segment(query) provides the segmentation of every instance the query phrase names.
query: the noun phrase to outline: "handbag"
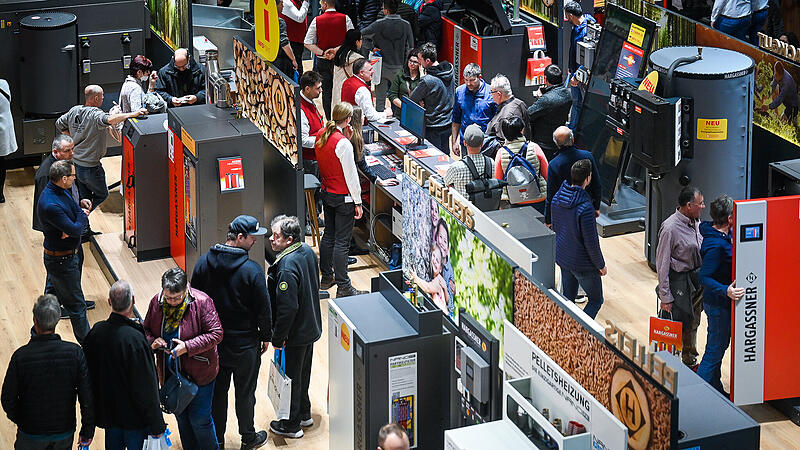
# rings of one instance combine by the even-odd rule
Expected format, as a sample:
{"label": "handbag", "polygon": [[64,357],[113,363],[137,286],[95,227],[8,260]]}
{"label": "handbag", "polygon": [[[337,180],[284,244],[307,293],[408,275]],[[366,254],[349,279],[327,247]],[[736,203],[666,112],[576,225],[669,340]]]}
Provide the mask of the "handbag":
{"label": "handbag", "polygon": [[649,338],[651,349],[655,351],[667,350],[678,357],[682,350],[682,322],[673,320],[671,310],[668,318],[661,316],[666,316],[665,311],[661,311],[661,315],[657,310],[657,316],[650,316]]}
{"label": "handbag", "polygon": [[552,64],[552,59],[546,56],[543,50],[535,50],[532,58],[527,58],[527,68],[525,86],[543,86],[545,83],[545,79],[544,72],[547,67]]}
{"label": "handbag", "polygon": [[[370,51],[368,59],[369,63],[372,65],[374,71],[373,76],[373,84],[375,80],[380,81],[382,73],[382,55],[378,52],[374,51]],[[379,84],[378,82],[374,84]]]}
{"label": "handbag", "polygon": [[274,355],[273,361],[270,367],[268,387],[268,397],[271,402],[278,420],[289,419],[290,414],[292,381],[285,373],[285,351],[276,349]]}
{"label": "handbag", "polygon": [[162,409],[165,413],[178,415],[184,411],[197,394],[198,386],[180,373],[180,368],[179,357],[173,357],[174,364],[165,364],[168,370],[172,371],[173,376],[168,379],[163,385],[159,393]]}

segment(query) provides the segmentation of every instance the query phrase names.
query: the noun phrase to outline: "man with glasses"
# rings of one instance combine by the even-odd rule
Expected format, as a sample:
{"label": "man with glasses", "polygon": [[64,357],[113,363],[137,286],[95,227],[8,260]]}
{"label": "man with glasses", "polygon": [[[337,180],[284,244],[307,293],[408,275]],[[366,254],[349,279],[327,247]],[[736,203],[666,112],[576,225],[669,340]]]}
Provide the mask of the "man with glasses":
{"label": "man with glasses", "polygon": [[679,194],[677,210],[661,224],[656,253],[656,268],[658,276],[657,294],[660,300],[660,316],[682,322],[683,338],[682,359],[685,365],[696,370],[698,352],[696,346],[696,337],[701,315],[703,290],[699,278],[699,270],[702,262],[700,251],[703,239],[699,229],[699,218],[705,206],[703,195],[695,186],[685,186]]}
{"label": "man with glasses", "polygon": [[169,107],[174,107],[205,103],[206,99],[205,86],[205,75],[203,67],[192,59],[188,50],[184,48],[179,48],[174,53],[172,60],[159,70],[155,90],[167,103]]}
{"label": "man with glasses", "polygon": [[61,160],[53,163],[49,172],[49,182],[39,198],[37,210],[44,236],[43,257],[47,275],[45,294],[55,294],[68,312],[76,339],[81,345],[89,330],[89,325],[86,315],[86,304],[81,285],[81,269],[78,254],[83,230],[88,226],[89,208],[80,208],[70,193],[76,176],[75,165],[70,160]]}
{"label": "man with glasses", "polygon": [[482,78],[482,71],[480,65],[470,62],[463,70],[464,83],[455,89],[451,131],[451,147],[457,155],[461,154],[460,150],[465,149],[463,141],[463,133],[470,124],[477,124],[484,133],[488,124],[497,111],[497,104],[493,101],[490,87]]}

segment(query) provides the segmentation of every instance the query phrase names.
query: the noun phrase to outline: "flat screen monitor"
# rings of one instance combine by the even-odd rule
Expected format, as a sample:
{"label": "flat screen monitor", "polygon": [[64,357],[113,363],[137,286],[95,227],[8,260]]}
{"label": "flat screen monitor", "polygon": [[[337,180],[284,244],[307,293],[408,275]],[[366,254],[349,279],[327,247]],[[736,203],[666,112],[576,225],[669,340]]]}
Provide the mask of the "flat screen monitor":
{"label": "flat screen monitor", "polygon": [[425,136],[425,111],[423,107],[416,103],[406,96],[401,98],[401,104],[400,123],[401,127],[419,139],[418,140],[417,145],[423,145]]}

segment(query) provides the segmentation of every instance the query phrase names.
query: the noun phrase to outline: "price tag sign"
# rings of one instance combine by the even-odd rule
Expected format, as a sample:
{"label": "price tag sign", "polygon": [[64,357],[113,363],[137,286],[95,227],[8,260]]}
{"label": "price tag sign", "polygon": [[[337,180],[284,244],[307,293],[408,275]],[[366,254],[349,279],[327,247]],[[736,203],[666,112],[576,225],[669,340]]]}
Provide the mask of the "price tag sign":
{"label": "price tag sign", "polygon": [[279,48],[279,32],[278,15],[275,0],[255,0],[254,8],[255,26],[255,39],[256,49],[259,55],[268,61],[273,62],[277,56]]}

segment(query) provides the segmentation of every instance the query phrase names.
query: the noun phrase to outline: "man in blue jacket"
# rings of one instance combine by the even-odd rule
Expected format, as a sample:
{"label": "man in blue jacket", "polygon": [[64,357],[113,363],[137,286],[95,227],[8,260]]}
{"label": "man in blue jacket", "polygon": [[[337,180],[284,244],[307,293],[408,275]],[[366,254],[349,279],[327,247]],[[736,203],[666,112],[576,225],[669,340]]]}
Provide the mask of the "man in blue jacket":
{"label": "man in blue jacket", "polygon": [[700,250],[702,261],[698,277],[703,288],[703,306],[708,318],[708,334],[706,346],[697,374],[720,392],[727,396],[721,382],[721,362],[730,343],[731,329],[731,300],[739,300],[745,293],[745,288],[736,288],[732,276],[732,241],[730,233],[733,221],[733,200],[728,195],[722,195],[713,201],[710,206],[711,221],[702,222],[699,227],[703,240]]}
{"label": "man in blue jacket", "polygon": [[595,211],[586,188],[591,182],[593,165],[589,159],[581,159],[573,164],[571,168],[572,183],[564,181],[552,200],[552,209],[553,229],[556,234],[556,263],[561,267],[562,289],[563,294],[570,302],[576,299],[579,284],[587,294],[588,302],[583,311],[591,318],[595,318],[603,302],[602,282],[600,277],[607,275],[607,268],[600,248],[595,219]]}
{"label": "man in blue jacket", "polygon": [[86,315],[86,304],[81,285],[81,262],[78,254],[83,231],[88,225],[88,209],[80,207],[73,197],[71,191],[76,175],[74,163],[69,160],[60,160],[53,163],[49,172],[49,182],[39,198],[37,212],[44,237],[44,262],[47,273],[45,294],[54,294],[68,312],[76,339],[82,344],[89,331],[89,324]]}
{"label": "man in blue jacket", "polygon": [[565,181],[569,184],[576,184],[570,177],[570,172],[574,163],[582,159],[587,159],[591,162],[592,172],[591,181],[586,189],[591,199],[595,213],[595,217],[599,216],[599,210],[601,199],[601,185],[596,163],[591,153],[574,147],[574,135],[572,130],[565,126],[560,126],[553,133],[553,140],[558,148],[558,155],[550,161],[547,172],[547,197],[545,207],[545,222],[549,227],[551,223],[551,214],[550,207],[553,197]]}

